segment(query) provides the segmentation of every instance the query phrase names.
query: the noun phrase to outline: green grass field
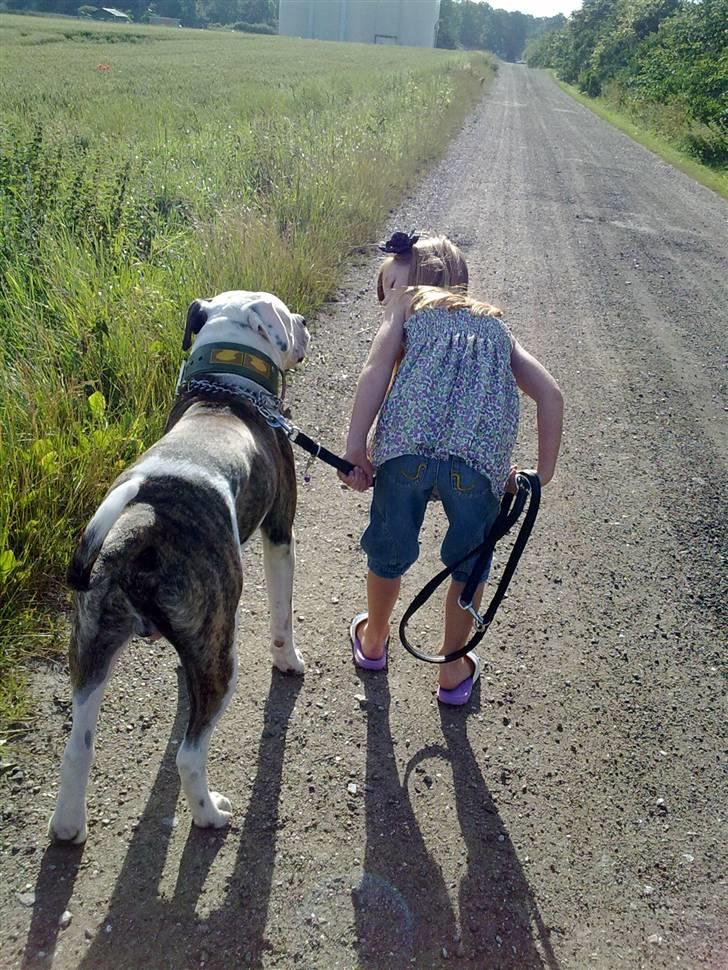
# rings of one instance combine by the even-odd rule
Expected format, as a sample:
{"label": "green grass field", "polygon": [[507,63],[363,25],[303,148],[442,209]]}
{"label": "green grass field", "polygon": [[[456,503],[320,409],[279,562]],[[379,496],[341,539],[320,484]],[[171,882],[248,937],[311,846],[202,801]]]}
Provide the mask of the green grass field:
{"label": "green grass field", "polygon": [[27,658],[58,649],[60,620],[67,596],[61,581],[73,542],[116,473],[159,435],[173,394],[185,308],[194,297],[232,288],[270,289],[309,317],[334,286],[344,262],[359,248],[370,244],[388,209],[448,138],[486,86],[493,68],[482,55],[318,42],[220,32],[93,24],[75,20],[0,15],[0,468],[0,723],[12,727],[29,714],[24,679]]}

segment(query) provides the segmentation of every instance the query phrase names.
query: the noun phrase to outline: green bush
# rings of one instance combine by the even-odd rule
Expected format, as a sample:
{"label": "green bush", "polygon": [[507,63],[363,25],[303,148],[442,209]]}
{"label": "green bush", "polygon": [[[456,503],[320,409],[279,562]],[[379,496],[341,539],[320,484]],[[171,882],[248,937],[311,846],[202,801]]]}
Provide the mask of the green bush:
{"label": "green bush", "polygon": [[274,26],[264,23],[254,24],[243,22],[237,22],[232,25],[232,29],[238,31],[254,34],[276,35],[278,31]]}

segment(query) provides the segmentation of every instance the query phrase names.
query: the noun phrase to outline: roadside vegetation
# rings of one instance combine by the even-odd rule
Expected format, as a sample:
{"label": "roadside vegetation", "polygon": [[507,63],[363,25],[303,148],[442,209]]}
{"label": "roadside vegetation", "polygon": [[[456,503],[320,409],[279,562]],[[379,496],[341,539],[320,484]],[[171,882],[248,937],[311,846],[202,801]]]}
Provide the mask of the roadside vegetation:
{"label": "roadside vegetation", "polygon": [[692,178],[728,199],[728,168],[717,168],[704,165],[684,150],[680,150],[673,141],[657,134],[643,123],[637,123],[631,114],[616,109],[606,98],[586,96],[576,88],[556,78],[556,83],[568,94],[598,116],[622,131],[676,168],[680,169]]}
{"label": "roadside vegetation", "polygon": [[601,99],[601,107],[621,115],[648,132],[652,132],[694,160],[725,175],[728,170],[728,0],[585,0],[582,8],[573,13],[563,28],[548,33],[528,46],[525,58],[530,67],[550,67],[562,81],[575,86],[588,97]]}
{"label": "roadside vegetation", "polygon": [[28,712],[22,665],[28,656],[58,649],[61,608],[67,601],[62,578],[73,542],[114,476],[160,433],[173,395],[186,307],[192,298],[235,287],[273,290],[298,311],[311,315],[335,285],[341,267],[359,247],[368,245],[387,211],[481,95],[493,68],[484,56],[132,26],[99,25],[0,15],[0,279],[0,722],[17,723]]}

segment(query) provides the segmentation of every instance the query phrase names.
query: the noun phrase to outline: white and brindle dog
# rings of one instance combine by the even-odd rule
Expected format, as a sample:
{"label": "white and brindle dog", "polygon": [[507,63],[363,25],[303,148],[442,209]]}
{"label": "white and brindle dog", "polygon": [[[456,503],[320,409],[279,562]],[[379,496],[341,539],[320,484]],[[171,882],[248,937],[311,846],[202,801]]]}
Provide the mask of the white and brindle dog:
{"label": "white and brindle dog", "polygon": [[[132,635],[163,634],[176,649],[185,672],[190,704],[189,724],[177,755],[177,767],[195,824],[202,827],[223,827],[230,818],[230,802],[208,788],[207,759],[210,737],[234,690],[237,667],[236,644],[237,610],[243,583],[241,549],[257,528],[261,528],[271,624],[272,663],[281,671],[303,673],[304,663],[294,643],[292,620],[296,479],[291,445],[283,433],[268,426],[253,405],[190,397],[176,403],[163,437],[116,480],[82,535],[67,574],[75,593],[69,657],[73,697],[73,727],[63,756],[59,797],[49,824],[49,834],[54,841],[80,843],[87,837],[86,793],[101,700],[116,659]],[[284,372],[303,360],[310,340],[304,319],[271,294],[234,291],[191,303],[183,346],[188,349],[192,333],[196,333],[195,351],[206,342],[245,344]]]}

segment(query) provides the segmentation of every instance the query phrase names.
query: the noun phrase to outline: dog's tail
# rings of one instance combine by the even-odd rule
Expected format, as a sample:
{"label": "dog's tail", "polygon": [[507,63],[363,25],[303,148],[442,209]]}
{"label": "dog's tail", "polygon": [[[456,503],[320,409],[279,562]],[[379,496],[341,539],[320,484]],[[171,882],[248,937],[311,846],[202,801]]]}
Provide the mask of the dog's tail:
{"label": "dog's tail", "polygon": [[91,572],[105,540],[109,532],[127,506],[136,496],[143,481],[143,477],[133,477],[115,488],[108,494],[88,524],[74,553],[67,572],[67,581],[72,588],[79,591],[89,591]]}

